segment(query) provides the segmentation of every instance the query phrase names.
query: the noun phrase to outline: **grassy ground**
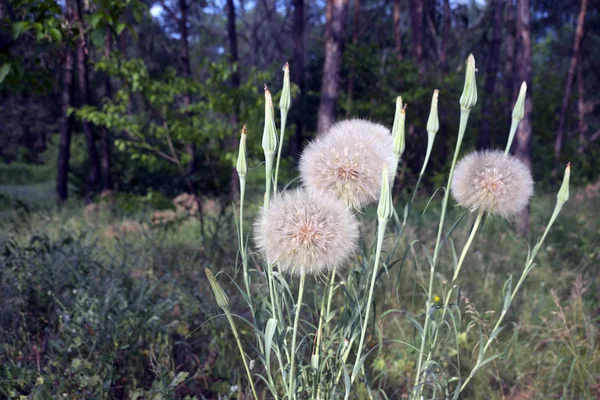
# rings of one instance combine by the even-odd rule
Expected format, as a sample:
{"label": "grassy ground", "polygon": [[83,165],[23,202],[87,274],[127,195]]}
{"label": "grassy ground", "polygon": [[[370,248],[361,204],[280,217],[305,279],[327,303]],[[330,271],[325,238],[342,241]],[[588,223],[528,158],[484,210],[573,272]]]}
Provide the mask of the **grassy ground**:
{"label": "grassy ground", "polygon": [[[223,270],[234,278],[239,271],[234,216],[230,210],[210,212],[204,237],[196,218],[181,218],[166,224],[150,224],[153,209],[146,201],[136,206],[106,204],[88,212],[78,203],[59,210],[49,203],[51,186],[0,186],[3,203],[0,224],[0,291],[4,303],[0,310],[0,398],[140,398],[239,398],[244,373],[235,344],[223,318],[210,318],[219,314],[202,270]],[[538,257],[537,264],[509,311],[509,323],[494,346],[505,354],[481,370],[463,398],[478,399],[569,399],[600,397],[599,304],[600,218],[600,199],[579,194],[571,197]],[[437,356],[449,365],[458,354],[462,376],[466,376],[476,360],[478,350],[476,321],[488,329],[502,305],[502,288],[509,275],[518,275],[527,256],[527,242],[515,236],[508,221],[487,219],[466,262],[460,283],[462,320],[457,351]],[[433,242],[438,217],[436,203],[422,214],[427,199],[421,199],[414,209],[408,230],[393,255],[389,238],[385,243],[389,265],[388,278],[377,289],[377,314],[390,307],[422,319],[424,302],[421,287],[428,280],[424,254],[415,246],[404,263],[397,263],[415,237],[427,244]],[[368,360],[389,398],[403,398],[414,378],[415,354],[399,346],[385,345]],[[415,342],[415,328],[402,314],[390,314],[377,324],[382,337]],[[541,233],[553,209],[554,195],[541,195],[533,200],[531,245]],[[466,240],[471,216],[466,215],[451,237],[458,248]],[[234,286],[222,278],[237,314],[249,317]],[[373,209],[361,216],[363,233],[369,242],[375,228]],[[314,307],[321,282],[312,280],[308,284],[307,309]],[[443,297],[441,289],[451,272],[441,268],[434,289]],[[450,210],[449,222],[462,216],[458,209]],[[451,265],[449,246],[440,265]],[[352,396],[363,399],[365,392],[359,387]],[[251,334],[242,327],[242,334],[251,345]],[[310,364],[310,354],[301,354],[303,364]],[[248,209],[249,220],[257,207]]]}

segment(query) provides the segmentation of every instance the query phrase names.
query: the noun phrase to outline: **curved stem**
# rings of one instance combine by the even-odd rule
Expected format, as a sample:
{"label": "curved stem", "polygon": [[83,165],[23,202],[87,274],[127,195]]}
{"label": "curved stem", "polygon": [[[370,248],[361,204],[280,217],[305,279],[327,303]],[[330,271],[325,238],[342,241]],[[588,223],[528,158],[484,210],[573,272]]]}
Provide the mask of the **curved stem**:
{"label": "curved stem", "polygon": [[277,192],[278,190],[278,175],[281,156],[285,132],[285,128],[287,117],[287,111],[282,110],[281,113],[280,139],[279,142],[277,158],[276,163],[274,181],[274,191]]}
{"label": "curved stem", "polygon": [[362,328],[355,364],[352,375],[352,382],[356,376],[354,372],[360,363],[365,336],[367,329],[371,304],[374,290],[381,253],[384,236],[387,223],[387,219],[379,218],[378,221],[378,228],[377,239],[376,252],[369,291],[363,325]]}
{"label": "curved stem", "polygon": [[296,342],[297,330],[301,308],[304,289],[305,278],[305,274],[303,272],[300,279],[296,309],[293,328],[291,347],[290,350],[290,364],[289,387],[289,394],[291,395],[292,399],[295,398],[295,389],[294,385],[295,381],[294,368],[295,358],[296,348],[295,350]]}
{"label": "curved stem", "polygon": [[232,330],[241,355],[242,359],[249,381],[255,400],[258,400],[258,398],[254,384],[251,374],[240,339],[234,322],[229,311],[225,309],[225,313],[230,325]]}

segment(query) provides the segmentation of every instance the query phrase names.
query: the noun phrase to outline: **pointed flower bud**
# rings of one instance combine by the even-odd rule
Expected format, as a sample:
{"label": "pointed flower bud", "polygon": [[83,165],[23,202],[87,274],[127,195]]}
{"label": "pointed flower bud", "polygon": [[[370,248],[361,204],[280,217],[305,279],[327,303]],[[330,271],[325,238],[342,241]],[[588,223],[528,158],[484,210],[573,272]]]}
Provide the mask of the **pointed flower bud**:
{"label": "pointed flower bud", "polygon": [[216,278],[208,268],[206,267],[205,272],[214,295],[218,306],[225,311],[228,307],[228,298]]}
{"label": "pointed flower bud", "polygon": [[438,132],[439,128],[438,106],[438,102],[439,90],[435,89],[432,98],[430,113],[426,128],[428,133],[434,135]]}
{"label": "pointed flower bud", "polygon": [[290,76],[289,65],[287,61],[283,69],[284,73],[283,84],[282,92],[279,104],[279,108],[283,111],[287,112],[291,106],[291,99]]}
{"label": "pointed flower bud", "polygon": [[526,81],[523,81],[520,88],[519,94],[512,113],[512,119],[515,120],[520,121],[523,119],[525,110],[525,102],[527,87]]}
{"label": "pointed flower bud", "polygon": [[236,165],[236,169],[239,176],[242,177],[246,176],[248,170],[247,166],[246,153],[246,136],[247,128],[245,124],[242,129],[241,136],[239,144],[239,151]]}
{"label": "pointed flower bud", "polygon": [[569,198],[569,190],[570,172],[571,166],[570,162],[569,162],[566,167],[564,175],[562,184],[557,195],[557,202],[561,205],[565,203]]}
{"label": "pointed flower bud", "polygon": [[277,148],[277,135],[275,122],[274,117],[274,112],[272,98],[271,94],[266,85],[265,86],[265,121],[263,134],[262,141],[262,146],[265,153],[270,153],[271,154],[275,152]]}
{"label": "pointed flower bud", "polygon": [[466,110],[470,110],[476,105],[477,101],[477,94],[476,79],[475,75],[476,73],[474,56],[470,54],[467,60],[467,66],[466,71],[465,82],[463,92],[460,98],[460,104],[462,109]]}
{"label": "pointed flower bud", "polygon": [[400,96],[397,96],[396,107],[394,122],[392,129],[393,151],[394,155],[399,158],[403,153],[405,149],[405,109],[403,109],[402,100]]}
{"label": "pointed flower bud", "polygon": [[382,172],[381,189],[381,193],[379,201],[377,213],[378,213],[378,218],[387,220],[393,216],[393,205],[390,187],[390,180],[388,172],[388,168],[387,164],[385,164]]}

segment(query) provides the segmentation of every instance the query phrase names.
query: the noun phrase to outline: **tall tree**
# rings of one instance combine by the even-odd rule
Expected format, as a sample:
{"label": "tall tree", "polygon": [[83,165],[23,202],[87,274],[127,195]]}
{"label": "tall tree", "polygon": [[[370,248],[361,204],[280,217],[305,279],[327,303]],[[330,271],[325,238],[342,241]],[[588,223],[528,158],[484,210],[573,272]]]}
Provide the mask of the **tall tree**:
{"label": "tall tree", "polygon": [[[229,59],[231,67],[231,86],[235,89],[239,88],[241,81],[238,63],[239,58],[238,53],[238,43],[236,25],[236,14],[234,0],[227,0],[226,9],[227,7],[227,27],[229,47]],[[240,104],[239,98],[234,96],[234,102],[232,111],[230,115],[231,125],[236,128],[232,130],[235,132],[231,138],[231,148],[234,153],[238,146],[237,135],[239,122]],[[232,166],[230,177],[230,201],[236,201],[239,197],[239,178],[235,166]]]}
{"label": "tall tree", "polygon": [[353,23],[352,46],[352,50],[353,52],[351,62],[351,67],[348,84],[347,97],[347,109],[346,115],[350,116],[352,109],[352,104],[356,74],[356,53],[358,50],[359,28],[360,22],[360,0],[354,0],[354,14]]}
{"label": "tall tree", "polygon": [[505,0],[495,0],[492,4],[493,10],[492,16],[493,20],[493,29],[489,52],[487,60],[486,71],[485,91],[486,95],[483,99],[482,110],[481,130],[478,142],[479,149],[487,149],[491,143],[491,129],[492,109],[496,82],[498,73],[499,57],[498,58],[501,45],[501,38]]}
{"label": "tall tree", "polygon": [[318,114],[318,132],[323,133],[329,129],[334,123],[336,106],[339,94],[340,82],[341,78],[340,75],[342,62],[343,48],[345,42],[346,26],[346,20],[349,0],[327,0],[327,5],[328,9],[325,46],[325,60],[323,70],[322,78],[320,102]]}
{"label": "tall tree", "polygon": [[[102,127],[102,143],[101,147],[102,155],[102,181],[104,190],[113,190],[113,183],[111,169],[112,140],[110,130],[106,127]],[[106,28],[104,50],[104,55],[108,60],[111,56],[112,52],[113,37],[111,27],[107,26]],[[104,79],[105,96],[108,100],[112,98],[112,88],[110,75],[107,72]]]}
{"label": "tall tree", "polygon": [[294,11],[293,18],[294,56],[294,60],[292,64],[292,79],[299,88],[299,93],[295,101],[297,106],[299,117],[296,122],[296,130],[295,139],[291,143],[291,151],[295,159],[298,159],[303,142],[303,121],[305,82],[305,28],[304,5],[304,0],[293,0]]}
{"label": "tall tree", "polygon": [[411,39],[413,56],[416,60],[419,74],[422,79],[425,72],[424,54],[423,47],[423,28],[424,6],[424,0],[410,0],[410,11],[411,23],[412,41]]}
{"label": "tall tree", "polygon": [[583,53],[584,52],[580,51],[580,59],[577,65],[577,76],[578,98],[577,106],[578,122],[578,129],[580,146],[582,146],[585,141],[585,134],[587,130],[587,126],[585,120],[585,94],[583,72]]}
{"label": "tall tree", "polygon": [[[85,12],[83,0],[76,0],[77,8],[77,12],[75,12],[75,19],[80,31],[77,47],[77,69],[80,94],[82,105],[91,105],[91,100],[88,78],[88,50],[86,28],[84,22],[84,14]],[[88,156],[89,168],[87,193],[88,199],[92,197],[99,186],[100,180],[100,162],[91,123],[85,119],[82,121]]]}
{"label": "tall tree", "polygon": [[443,26],[440,51],[440,67],[443,75],[446,76],[449,70],[448,59],[448,43],[450,34],[451,20],[451,12],[449,0],[443,0]]}
{"label": "tall tree", "polygon": [[[65,47],[65,52],[63,66],[63,76],[61,102],[62,110],[62,117],[59,146],[59,153],[57,163],[57,174],[56,189],[58,201],[62,203],[68,199],[68,180],[71,138],[73,122],[73,118],[69,113],[72,103],[73,64],[74,60],[73,50],[69,43]],[[74,9],[73,0],[66,0],[64,9],[66,25],[71,26],[74,20]]]}
{"label": "tall tree", "polygon": [[558,130],[555,141],[554,152],[555,159],[558,160],[561,152],[564,139],[566,124],[568,117],[569,104],[572,91],[572,87],[577,67],[578,60],[580,59],[581,47],[581,43],[584,31],[584,25],[588,0],[581,0],[580,5],[580,11],[578,16],[572,55],[569,66],[564,90]]}
{"label": "tall tree", "polygon": [[[530,89],[531,88],[532,74],[532,50],[530,20],[530,5],[529,0],[517,0],[516,16],[517,24],[518,52],[517,63],[516,67],[518,82],[525,81]],[[531,166],[532,104],[532,97],[529,93],[525,101],[525,110],[524,117],[519,125],[516,135],[515,155],[521,159],[526,165]],[[526,208],[517,219],[516,226],[518,232],[525,235],[529,232],[530,220],[530,215],[529,208]]]}
{"label": "tall tree", "polygon": [[398,60],[402,60],[402,35],[400,22],[401,12],[400,4],[400,0],[394,0],[393,13],[394,34],[395,38],[395,49],[396,55]]}

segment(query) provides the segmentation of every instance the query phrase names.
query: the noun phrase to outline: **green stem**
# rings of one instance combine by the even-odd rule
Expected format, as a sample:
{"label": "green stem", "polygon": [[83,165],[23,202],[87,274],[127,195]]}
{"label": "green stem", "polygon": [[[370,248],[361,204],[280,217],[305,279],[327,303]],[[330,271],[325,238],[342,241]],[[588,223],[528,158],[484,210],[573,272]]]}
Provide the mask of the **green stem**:
{"label": "green stem", "polygon": [[509,136],[505,150],[505,154],[508,154],[512,145],[516,131],[521,120],[513,119],[512,120],[509,135]]}
{"label": "green stem", "polygon": [[378,221],[378,228],[377,239],[376,252],[369,291],[363,325],[356,358],[355,364],[352,375],[352,382],[356,376],[354,372],[359,365],[362,354],[362,350],[367,329],[371,304],[375,285],[381,253],[384,236],[387,223],[387,219],[379,218]]}
{"label": "green stem", "polygon": [[[508,304],[503,307],[503,310],[499,318],[492,331],[493,332],[499,328],[513,300],[524,281],[533,267],[533,262],[547,235],[561,210],[564,203],[557,203],[549,222],[541,238],[532,251],[526,263],[521,276],[517,284],[512,291]],[[460,393],[464,390],[474,375],[473,371],[477,371],[481,363],[485,357],[486,352],[493,341],[489,337],[483,349],[481,357],[480,356],[472,370],[472,372],[461,386]]]}
{"label": "green stem", "polygon": [[245,289],[249,299],[249,306],[254,316],[251,298],[249,277],[248,270],[248,265],[246,253],[246,248],[244,239],[243,222],[244,199],[245,195],[245,187],[246,181],[245,176],[239,176],[240,186],[240,205],[239,212],[240,216],[239,227],[239,235],[240,253],[242,257],[242,262],[244,278]]}
{"label": "green stem", "polygon": [[229,310],[225,309],[225,313],[230,325],[232,330],[239,349],[240,353],[249,381],[255,400],[258,400],[258,398],[252,378],[251,373],[246,360],[245,354],[242,347],[238,332],[237,331],[236,326],[230,313]]}
{"label": "green stem", "polygon": [[277,156],[275,172],[274,181],[274,191],[277,192],[278,190],[278,174],[283,144],[285,132],[285,128],[287,117],[287,111],[281,109],[281,118],[280,137]]}
{"label": "green stem", "polygon": [[[414,385],[417,386],[421,378],[421,369],[426,341],[427,337],[430,318],[430,308],[432,304],[432,295],[436,264],[441,247],[441,239],[445,220],[445,216],[450,192],[450,187],[453,177],[455,166],[457,162],[460,151],[470,112],[470,110],[461,108],[461,113],[459,127],[459,131],[453,159],[447,184],[444,193],[442,204],[440,219],[434,252],[430,273],[430,277],[427,296],[425,320],[417,367],[417,371]],[[418,399],[420,393],[420,389],[418,389],[416,394]]]}
{"label": "green stem", "polygon": [[295,350],[296,342],[297,330],[301,308],[304,289],[305,277],[305,273],[301,273],[297,302],[296,307],[296,311],[294,321],[290,356],[290,364],[289,387],[289,393],[292,399],[295,398],[295,388],[294,386],[295,382],[294,367],[296,348]]}

